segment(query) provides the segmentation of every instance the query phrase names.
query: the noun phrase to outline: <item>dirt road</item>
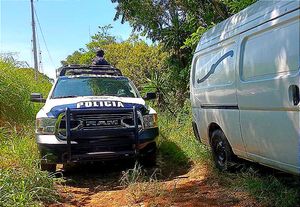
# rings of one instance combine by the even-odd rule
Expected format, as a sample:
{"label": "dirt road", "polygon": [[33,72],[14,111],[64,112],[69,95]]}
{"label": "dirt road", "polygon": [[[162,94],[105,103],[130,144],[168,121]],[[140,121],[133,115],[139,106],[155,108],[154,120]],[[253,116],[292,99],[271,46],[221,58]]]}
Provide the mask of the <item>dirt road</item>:
{"label": "dirt road", "polygon": [[120,181],[127,177],[126,172],[129,167],[121,163],[110,164],[78,165],[64,172],[64,182],[57,187],[62,197],[61,203],[51,204],[50,207],[64,206],[73,207],[86,206],[95,207],[122,206],[185,206],[214,206],[218,207],[223,206],[260,206],[247,193],[238,191],[240,189],[230,189],[220,186],[220,180],[207,175],[208,171],[204,166],[193,167],[187,166],[179,168],[174,168],[171,166],[160,166],[157,168],[145,169],[148,171],[142,175],[148,179],[142,181],[132,182],[128,178],[126,185]]}

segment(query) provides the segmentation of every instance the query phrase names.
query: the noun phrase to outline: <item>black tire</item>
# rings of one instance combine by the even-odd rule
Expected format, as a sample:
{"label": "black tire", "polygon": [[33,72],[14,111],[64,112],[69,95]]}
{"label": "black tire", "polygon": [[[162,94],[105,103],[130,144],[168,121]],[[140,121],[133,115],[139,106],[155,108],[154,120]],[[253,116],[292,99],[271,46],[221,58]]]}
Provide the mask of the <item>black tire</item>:
{"label": "black tire", "polygon": [[44,171],[51,172],[52,173],[56,172],[56,164],[42,163],[41,164],[41,170]]}
{"label": "black tire", "polygon": [[216,168],[220,170],[221,171],[227,171],[234,165],[233,160],[234,155],[232,151],[231,147],[224,133],[220,130],[215,130],[212,134],[211,145],[213,157]]}
{"label": "black tire", "polygon": [[63,170],[64,172],[71,171],[74,169],[75,163],[64,163],[63,166]]}
{"label": "black tire", "polygon": [[156,166],[157,155],[156,150],[152,152],[152,153],[145,155],[141,157],[140,156],[139,162],[142,166],[147,167],[152,167]]}

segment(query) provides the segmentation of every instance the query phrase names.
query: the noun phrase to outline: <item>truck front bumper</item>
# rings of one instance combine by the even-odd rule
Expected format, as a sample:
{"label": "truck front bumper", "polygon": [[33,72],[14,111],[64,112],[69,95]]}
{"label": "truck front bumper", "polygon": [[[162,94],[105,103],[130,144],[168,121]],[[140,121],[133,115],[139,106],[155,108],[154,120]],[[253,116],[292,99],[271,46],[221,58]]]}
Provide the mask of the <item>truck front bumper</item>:
{"label": "truck front bumper", "polygon": [[62,163],[73,162],[96,161],[112,160],[117,159],[132,158],[138,156],[147,156],[148,154],[155,153],[156,149],[156,138],[159,133],[159,128],[152,128],[150,129],[146,129],[142,131],[138,134],[138,144],[134,143],[125,143],[128,145],[126,147],[121,139],[128,139],[128,137],[119,136],[109,137],[110,136],[93,139],[84,140],[84,138],[80,139],[80,141],[71,141],[69,145],[66,140],[62,140],[58,138],[54,135],[36,135],[36,139],[41,156],[44,162],[49,163]]}

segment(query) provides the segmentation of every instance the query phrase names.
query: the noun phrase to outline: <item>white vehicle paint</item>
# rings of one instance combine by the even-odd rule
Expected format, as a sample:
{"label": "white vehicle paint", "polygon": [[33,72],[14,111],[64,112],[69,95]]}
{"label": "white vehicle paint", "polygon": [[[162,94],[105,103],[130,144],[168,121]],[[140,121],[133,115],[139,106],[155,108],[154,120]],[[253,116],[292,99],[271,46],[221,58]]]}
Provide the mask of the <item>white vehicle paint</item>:
{"label": "white vehicle paint", "polygon": [[[63,106],[67,105],[76,104],[76,108],[92,108],[117,107],[115,108],[121,107],[125,108],[124,107],[123,103],[132,104],[142,105],[148,108],[149,112],[149,114],[156,114],[156,111],[152,108],[146,105],[145,101],[144,100],[140,95],[138,91],[132,82],[129,80],[132,86],[135,90],[139,97],[127,97],[105,96],[78,96],[70,98],[56,98],[54,99],[51,97],[59,79],[57,79],[54,83],[52,89],[50,90],[49,95],[46,100],[45,104],[35,117],[38,118],[49,117],[48,113],[55,107],[59,106]],[[77,78],[81,76],[79,76],[69,76],[72,78]],[[108,76],[97,76],[100,77],[110,77]],[[93,77],[95,76],[91,76],[89,77]]]}
{"label": "white vehicle paint", "polygon": [[128,78],[123,76],[119,70],[109,66],[91,66],[71,65],[62,67],[57,80],[51,90],[47,99],[45,101],[40,93],[35,93],[31,94],[31,101],[36,102],[45,102],[44,106],[38,113],[36,117],[36,140],[41,156],[41,170],[55,171],[58,163],[99,161],[119,159],[134,159],[138,160],[145,165],[154,165],[156,161],[156,139],[159,133],[156,111],[147,105],[145,100],[155,99],[156,93],[147,93],[143,99],[134,85]]}
{"label": "white vehicle paint", "polygon": [[196,130],[203,143],[210,146],[213,131],[220,128],[228,140],[234,154],[240,157],[291,173],[300,174],[300,150],[299,99],[300,33],[300,1],[259,1],[211,29],[202,36],[194,55],[191,72],[190,82],[191,98],[193,114],[193,120],[196,125]]}
{"label": "white vehicle paint", "polygon": [[[122,107],[123,103],[137,104],[142,105],[146,105],[144,100],[141,98],[118,97],[112,96],[85,96],[70,98],[55,99],[51,99],[51,91],[50,94],[46,101],[45,105],[44,106],[39,112],[36,117],[37,118],[48,117],[47,113],[49,113],[53,107],[57,106],[73,104],[76,104],[76,108],[80,108],[82,107],[87,108],[94,107],[105,107],[105,104],[111,104],[111,106],[118,107]],[[149,114],[155,114],[156,112],[153,108],[149,107]],[[113,103],[110,102],[115,102],[113,106]]]}

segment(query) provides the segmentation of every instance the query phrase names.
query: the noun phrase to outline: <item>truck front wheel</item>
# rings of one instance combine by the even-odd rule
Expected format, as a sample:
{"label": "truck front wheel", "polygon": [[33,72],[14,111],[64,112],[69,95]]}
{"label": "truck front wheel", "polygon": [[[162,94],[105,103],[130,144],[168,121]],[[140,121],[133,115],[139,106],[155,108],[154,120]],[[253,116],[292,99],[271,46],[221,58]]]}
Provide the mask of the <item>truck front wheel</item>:
{"label": "truck front wheel", "polygon": [[43,171],[47,171],[52,173],[56,172],[56,164],[42,163],[41,164],[41,170]]}
{"label": "truck front wheel", "polygon": [[146,155],[146,156],[140,158],[140,164],[143,166],[148,167],[152,167],[156,166],[156,162],[157,156],[156,151],[155,151],[151,153]]}

